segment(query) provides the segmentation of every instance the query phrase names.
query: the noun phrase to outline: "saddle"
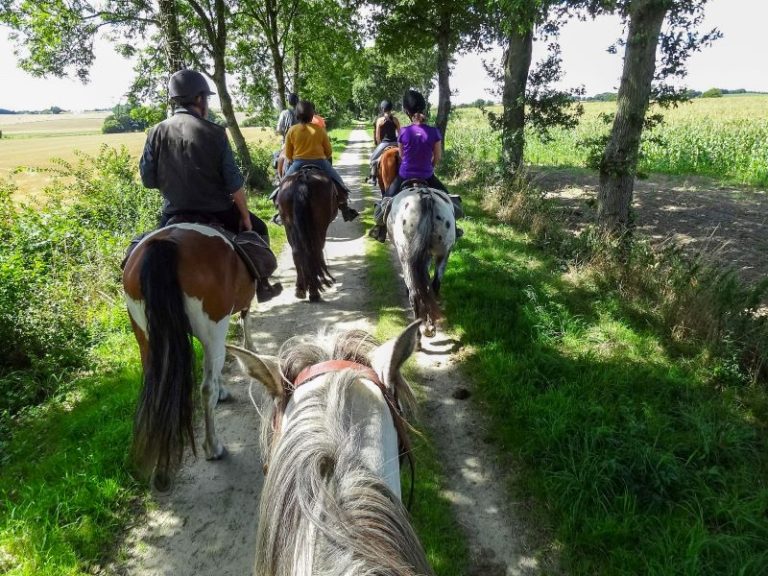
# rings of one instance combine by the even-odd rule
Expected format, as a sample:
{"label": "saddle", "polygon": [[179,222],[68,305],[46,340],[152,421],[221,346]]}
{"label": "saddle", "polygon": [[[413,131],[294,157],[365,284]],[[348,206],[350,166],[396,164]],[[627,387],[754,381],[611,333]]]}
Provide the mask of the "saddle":
{"label": "saddle", "polygon": [[[213,219],[200,214],[179,214],[171,218],[166,225],[185,223],[193,223],[205,225],[219,232],[229,243],[242,260],[251,276],[256,280],[267,279],[277,268],[277,260],[270,248],[267,240],[254,231],[246,231],[235,234],[223,227]],[[132,239],[120,268],[123,269],[131,253],[144,237],[150,233],[146,232]]]}

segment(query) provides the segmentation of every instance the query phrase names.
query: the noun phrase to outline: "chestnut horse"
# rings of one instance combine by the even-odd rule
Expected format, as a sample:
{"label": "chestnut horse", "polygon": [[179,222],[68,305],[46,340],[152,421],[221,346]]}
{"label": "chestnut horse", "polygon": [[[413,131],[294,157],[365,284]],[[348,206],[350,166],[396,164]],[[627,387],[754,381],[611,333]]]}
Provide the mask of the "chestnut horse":
{"label": "chestnut horse", "polygon": [[379,160],[378,177],[378,183],[383,197],[387,189],[397,175],[400,163],[399,149],[396,145],[385,150],[381,155]]}
{"label": "chestnut horse", "polygon": [[321,300],[320,293],[332,285],[335,281],[328,269],[323,250],[325,245],[327,229],[338,213],[338,204],[333,180],[319,168],[307,166],[283,179],[276,199],[281,219],[285,228],[288,241],[292,249],[292,253],[297,275],[295,294],[297,298],[304,299],[309,293],[309,302],[317,302]]}
{"label": "chestnut horse", "polygon": [[278,357],[258,356],[248,350],[227,346],[247,373],[262,384],[272,398],[262,420],[261,448],[267,476],[261,496],[256,542],[254,574],[276,576],[349,575],[376,574],[429,576],[434,574],[401,501],[400,457],[409,453],[408,428],[403,409],[415,406],[414,394],[400,372],[403,364],[413,352],[419,325],[415,322],[394,339],[380,346],[365,332],[356,329],[331,338],[313,336],[289,339],[281,348]]}
{"label": "chestnut horse", "polygon": [[148,234],[132,252],[125,265],[123,277],[125,297],[134,333],[139,346],[143,368],[143,385],[135,417],[132,454],[140,472],[147,477],[154,471],[154,486],[161,491],[169,489],[172,476],[182,460],[185,444],[189,442],[196,454],[193,430],[194,353],[191,338],[196,336],[204,350],[204,375],[201,389],[205,420],[205,439],[203,446],[206,457],[211,460],[220,459],[227,452],[216,434],[214,411],[217,401],[228,398],[228,393],[219,382],[225,358],[225,343],[231,315],[240,312],[245,344],[252,347],[246,325],[247,314],[255,292],[255,281],[230,243],[216,230],[205,225],[184,223],[167,226]]}

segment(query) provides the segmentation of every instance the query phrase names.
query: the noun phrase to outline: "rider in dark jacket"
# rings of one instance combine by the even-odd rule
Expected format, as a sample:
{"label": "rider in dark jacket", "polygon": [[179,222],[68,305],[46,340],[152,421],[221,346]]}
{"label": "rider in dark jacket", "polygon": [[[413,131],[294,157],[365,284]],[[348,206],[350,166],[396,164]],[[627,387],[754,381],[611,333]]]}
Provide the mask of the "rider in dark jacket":
{"label": "rider in dark jacket", "polygon": [[[192,218],[219,224],[234,234],[252,230],[261,235],[268,245],[268,230],[266,224],[248,210],[245,196],[244,179],[236,163],[224,128],[207,120],[209,95],[214,95],[201,73],[191,70],[181,70],[172,75],[169,82],[169,96],[174,104],[174,112],[172,116],[158,124],[149,131],[140,163],[141,178],[146,187],[159,189],[164,199],[160,225],[164,226],[174,217]],[[261,302],[268,298],[272,290],[266,278],[260,279],[257,294]]]}

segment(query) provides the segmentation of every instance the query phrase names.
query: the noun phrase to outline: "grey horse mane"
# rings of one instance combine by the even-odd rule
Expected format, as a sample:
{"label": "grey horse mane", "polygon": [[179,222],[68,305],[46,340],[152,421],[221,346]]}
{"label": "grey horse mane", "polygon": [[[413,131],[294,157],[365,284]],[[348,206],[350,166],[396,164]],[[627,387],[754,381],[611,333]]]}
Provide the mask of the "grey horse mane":
{"label": "grey horse mane", "polygon": [[[255,572],[258,576],[336,576],[385,575],[412,576],[433,574],[421,545],[410,524],[407,511],[383,481],[364,465],[360,456],[360,432],[349,419],[347,407],[358,381],[353,373],[347,371],[329,375],[329,384],[306,396],[293,414],[294,425],[277,439],[278,443],[270,457],[268,443],[271,438],[271,417],[262,418],[262,450],[270,462],[261,500]],[[290,382],[306,366],[329,359],[346,359],[370,366],[369,354],[377,344],[366,332],[355,330],[343,334],[331,341],[292,339],[284,344],[279,354],[281,373]],[[398,394],[402,400],[413,403],[413,394],[405,381],[398,378]]]}

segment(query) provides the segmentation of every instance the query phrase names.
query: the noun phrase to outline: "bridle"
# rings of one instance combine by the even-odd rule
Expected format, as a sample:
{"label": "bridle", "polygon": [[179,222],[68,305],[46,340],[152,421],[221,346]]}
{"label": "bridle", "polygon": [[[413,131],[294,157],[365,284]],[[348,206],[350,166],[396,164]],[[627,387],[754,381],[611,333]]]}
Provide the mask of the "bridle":
{"label": "bridle", "polygon": [[[362,378],[368,380],[378,387],[389,409],[398,437],[398,447],[400,459],[406,458],[411,471],[411,483],[407,505],[409,511],[412,504],[415,479],[415,471],[410,440],[408,433],[409,426],[404,418],[397,396],[397,390],[391,391],[372,368],[350,360],[328,360],[305,367],[296,377],[293,382],[285,381],[283,388],[283,394],[280,405],[275,410],[273,414],[272,425],[273,432],[281,428],[282,419],[292,394],[301,386],[320,376],[344,370],[353,370]],[[267,472],[267,465],[265,462],[263,469],[265,476]]]}

